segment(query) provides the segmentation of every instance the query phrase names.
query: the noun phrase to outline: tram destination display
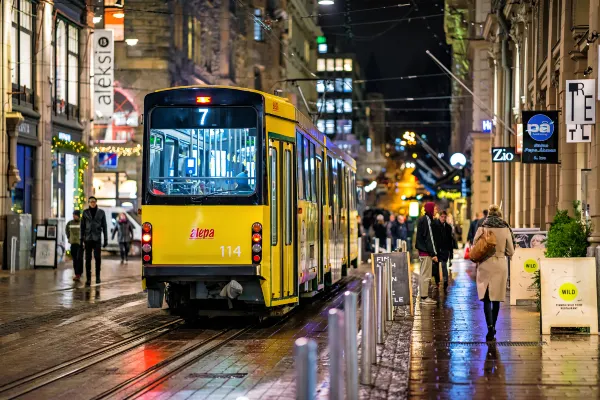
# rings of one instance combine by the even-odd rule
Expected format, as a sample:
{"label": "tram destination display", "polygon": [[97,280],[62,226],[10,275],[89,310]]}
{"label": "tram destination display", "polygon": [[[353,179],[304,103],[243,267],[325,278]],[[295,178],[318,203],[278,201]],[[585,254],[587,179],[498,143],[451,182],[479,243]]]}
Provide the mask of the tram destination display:
{"label": "tram destination display", "polygon": [[[412,314],[412,290],[410,276],[410,270],[408,258],[408,254],[405,252],[395,252],[393,253],[389,253],[373,254],[373,266],[381,266],[385,265],[386,260],[390,259],[392,270],[392,297],[394,306],[410,306]],[[375,268],[375,273],[378,271]]]}
{"label": "tram destination display", "polygon": [[547,164],[555,164],[559,163],[558,154],[559,141],[558,128],[558,111],[522,111],[522,118],[524,126],[522,163]]}

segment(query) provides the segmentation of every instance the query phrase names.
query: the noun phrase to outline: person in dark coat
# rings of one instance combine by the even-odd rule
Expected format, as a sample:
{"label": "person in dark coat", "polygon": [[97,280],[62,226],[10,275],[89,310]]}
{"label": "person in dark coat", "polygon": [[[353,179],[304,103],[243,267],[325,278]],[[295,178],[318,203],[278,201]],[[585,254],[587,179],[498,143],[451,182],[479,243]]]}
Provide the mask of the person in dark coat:
{"label": "person in dark coat", "polygon": [[483,213],[483,218],[480,219],[477,224],[477,228],[476,231],[482,226],[488,216],[488,210],[484,210]]}
{"label": "person in dark coat", "polygon": [[434,202],[429,202],[424,205],[425,215],[418,220],[416,236],[416,248],[419,252],[420,264],[420,275],[419,282],[421,299],[423,304],[428,305],[435,305],[437,302],[429,297],[429,286],[432,275],[432,263],[438,263],[438,252],[433,233],[433,219],[435,208]]}
{"label": "person in dark coat", "polygon": [[396,219],[392,221],[391,225],[392,247],[396,250],[398,240],[407,241],[408,237],[408,227],[406,223],[405,217],[402,215],[398,215]]}
{"label": "person in dark coat", "polygon": [[97,207],[97,199],[93,196],[88,198],[89,208],[84,211],[81,221],[81,241],[85,251],[86,282],[86,286],[91,286],[91,262],[93,253],[95,261],[96,279],[96,283],[100,283],[101,257],[101,244],[103,239],[103,247],[107,246],[108,242],[107,225],[105,213]]}
{"label": "person in dark coat", "polygon": [[131,223],[128,219],[125,213],[121,213],[117,222],[117,225],[113,228],[112,233],[113,240],[115,236],[118,232],[118,239],[121,259],[121,263],[128,263],[128,254],[130,250],[130,246],[133,239],[134,232],[133,227]]}
{"label": "person in dark coat", "polygon": [[478,214],[475,214],[472,221],[470,223],[469,229],[467,237],[467,242],[472,245],[474,237],[477,230],[477,226],[479,221]]}
{"label": "person in dark coat", "polygon": [[440,281],[440,266],[442,270],[444,289],[447,289],[448,283],[448,265],[447,265],[454,248],[454,239],[451,225],[447,221],[447,211],[441,211],[439,219],[434,220],[433,224],[434,230],[434,238],[437,245],[438,253],[438,262],[433,264],[432,271],[436,284],[439,285]]}
{"label": "person in dark coat", "polygon": [[373,225],[374,237],[375,238],[379,239],[379,248],[385,248],[388,235],[388,231],[387,226],[383,215],[379,214],[377,217],[377,222]]}

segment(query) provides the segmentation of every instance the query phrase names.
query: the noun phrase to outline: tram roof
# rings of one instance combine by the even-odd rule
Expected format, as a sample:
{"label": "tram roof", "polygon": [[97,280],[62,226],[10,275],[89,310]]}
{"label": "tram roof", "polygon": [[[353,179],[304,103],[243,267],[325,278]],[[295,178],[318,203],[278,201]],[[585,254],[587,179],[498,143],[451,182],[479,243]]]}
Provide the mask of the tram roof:
{"label": "tram roof", "polygon": [[338,147],[324,134],[319,131],[308,117],[299,110],[286,98],[258,90],[233,86],[217,85],[190,85],[188,86],[179,86],[156,90],[155,93],[160,92],[171,91],[185,89],[205,88],[214,89],[223,89],[236,90],[256,93],[273,102],[283,102],[294,108],[295,112],[295,121],[316,140],[324,144],[331,153],[342,159],[350,166],[355,169],[356,167],[356,161],[345,152]]}

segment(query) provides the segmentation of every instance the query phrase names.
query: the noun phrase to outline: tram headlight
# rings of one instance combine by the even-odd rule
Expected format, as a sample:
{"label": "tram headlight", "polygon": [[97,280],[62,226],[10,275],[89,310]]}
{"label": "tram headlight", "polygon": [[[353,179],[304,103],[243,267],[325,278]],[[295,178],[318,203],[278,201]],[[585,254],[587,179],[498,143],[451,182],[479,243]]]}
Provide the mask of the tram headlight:
{"label": "tram headlight", "polygon": [[262,246],[259,244],[254,244],[252,247],[252,252],[256,253],[260,253],[262,250]]}
{"label": "tram headlight", "polygon": [[148,253],[150,252],[152,248],[150,244],[147,243],[142,246],[142,250],[144,253]]}
{"label": "tram headlight", "polygon": [[257,263],[261,261],[261,256],[257,254],[253,256],[253,262]]}
{"label": "tram headlight", "polygon": [[142,240],[145,244],[146,243],[150,242],[151,238],[151,235],[147,233],[143,235],[142,236]]}
{"label": "tram headlight", "polygon": [[257,222],[252,225],[252,230],[254,233],[258,233],[262,231],[262,225],[259,223]]}
{"label": "tram headlight", "polygon": [[149,262],[151,258],[150,255],[147,254],[143,256],[143,261],[145,262]]}

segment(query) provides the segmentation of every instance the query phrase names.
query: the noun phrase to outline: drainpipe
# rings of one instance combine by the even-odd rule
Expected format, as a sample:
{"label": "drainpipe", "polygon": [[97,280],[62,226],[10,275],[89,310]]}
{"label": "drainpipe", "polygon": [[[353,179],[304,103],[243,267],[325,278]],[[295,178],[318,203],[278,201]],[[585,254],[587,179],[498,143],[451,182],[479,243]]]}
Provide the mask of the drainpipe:
{"label": "drainpipe", "polygon": [[[504,148],[510,146],[510,134],[507,128],[510,124],[512,93],[512,70],[509,58],[509,42],[510,38],[509,34],[510,30],[508,22],[502,12],[503,6],[496,10],[497,18],[502,31],[502,44],[501,49],[502,67],[504,71],[504,115],[503,144]],[[510,220],[510,211],[511,207],[510,188],[509,182],[510,176],[510,163],[504,163],[502,172],[503,190],[503,206],[504,218],[508,223]]]}

